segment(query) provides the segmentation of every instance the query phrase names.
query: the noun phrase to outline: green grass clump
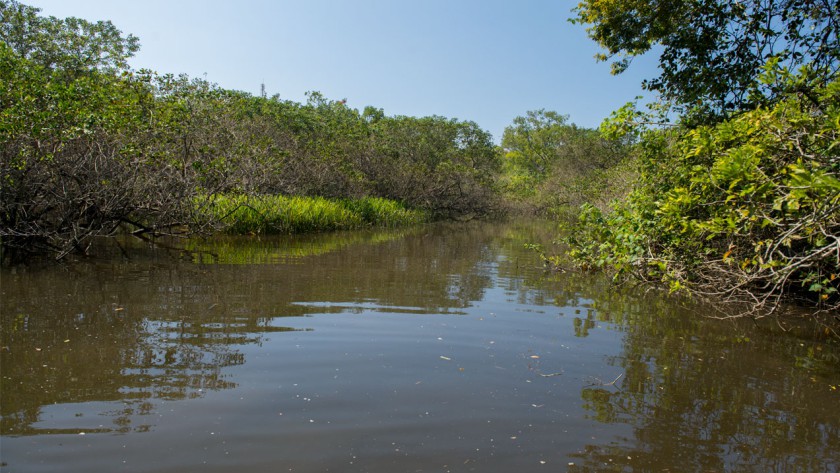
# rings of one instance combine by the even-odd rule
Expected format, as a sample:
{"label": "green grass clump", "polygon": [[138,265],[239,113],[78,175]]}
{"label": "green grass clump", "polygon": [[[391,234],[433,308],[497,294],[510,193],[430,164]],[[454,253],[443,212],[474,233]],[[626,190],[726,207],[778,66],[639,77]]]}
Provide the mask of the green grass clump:
{"label": "green grass clump", "polygon": [[428,219],[425,213],[421,211],[407,209],[401,204],[395,201],[379,197],[366,197],[359,199],[342,201],[343,205],[349,210],[359,215],[366,223],[374,226],[389,227],[394,227],[426,222]]}
{"label": "green grass clump", "polygon": [[420,223],[428,220],[424,212],[404,208],[401,204],[386,199],[370,197],[356,200],[331,200],[320,197],[312,197],[269,195],[256,196],[234,195],[219,195],[214,197],[212,203],[208,208],[214,220],[221,222],[226,232],[234,234],[272,234],[285,233],[290,234],[355,229],[373,226],[383,226],[392,227]]}

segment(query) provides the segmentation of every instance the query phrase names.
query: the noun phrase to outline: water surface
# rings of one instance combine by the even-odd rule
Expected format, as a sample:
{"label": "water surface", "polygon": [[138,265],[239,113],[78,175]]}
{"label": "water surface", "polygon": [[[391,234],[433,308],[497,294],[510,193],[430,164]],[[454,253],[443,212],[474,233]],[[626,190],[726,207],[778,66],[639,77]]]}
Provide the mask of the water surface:
{"label": "water surface", "polygon": [[550,240],[552,230],[533,225],[473,223],[432,225],[394,232],[359,232],[299,237],[229,238],[187,243],[182,250],[125,242],[106,256],[60,266],[29,265],[2,269],[0,423],[2,472],[281,472],[780,471],[838,471],[840,452],[840,348],[815,328],[797,332],[700,318],[707,308],[679,303],[641,289],[613,287],[602,275],[545,273],[523,243]]}

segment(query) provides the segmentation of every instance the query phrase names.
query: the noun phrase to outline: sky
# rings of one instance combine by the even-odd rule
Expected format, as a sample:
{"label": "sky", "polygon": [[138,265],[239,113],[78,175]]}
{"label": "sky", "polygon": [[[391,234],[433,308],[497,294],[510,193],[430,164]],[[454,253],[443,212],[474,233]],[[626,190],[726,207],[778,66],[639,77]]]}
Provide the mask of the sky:
{"label": "sky", "polygon": [[305,103],[307,91],[320,91],[327,99],[346,100],[348,106],[361,110],[368,105],[383,109],[387,115],[427,116],[434,115],[473,121],[492,134],[497,143],[514,118],[531,110],[546,109],[562,113],[579,126],[595,127],[614,110],[642,93],[641,80],[657,75],[656,58],[638,57],[626,73],[612,77],[608,64],[593,59],[600,47],[586,35],[585,27],[567,22],[576,1],[564,0],[164,0],[22,0],[26,4],[41,8],[43,15],[62,17],[74,16],[93,21],[108,20],[125,33],[139,37],[141,49],[130,61],[132,68],[202,77],[225,88],[258,94],[263,83],[269,96],[277,94],[283,99]]}

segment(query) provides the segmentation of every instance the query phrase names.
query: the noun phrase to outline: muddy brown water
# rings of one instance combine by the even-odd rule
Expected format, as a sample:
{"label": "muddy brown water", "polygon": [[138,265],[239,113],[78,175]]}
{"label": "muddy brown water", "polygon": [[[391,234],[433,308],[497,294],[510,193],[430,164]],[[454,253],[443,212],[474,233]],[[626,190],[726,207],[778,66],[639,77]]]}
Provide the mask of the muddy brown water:
{"label": "muddy brown water", "polygon": [[179,249],[126,242],[73,264],[5,267],[0,274],[2,337],[0,352],[0,452],[3,472],[393,472],[722,471],[837,472],[840,465],[840,346],[814,327],[791,331],[701,318],[710,310],[632,287],[616,288],[602,275],[545,273],[524,243],[550,240],[552,230],[538,224],[435,224],[407,230],[270,238],[226,238],[188,242]]}

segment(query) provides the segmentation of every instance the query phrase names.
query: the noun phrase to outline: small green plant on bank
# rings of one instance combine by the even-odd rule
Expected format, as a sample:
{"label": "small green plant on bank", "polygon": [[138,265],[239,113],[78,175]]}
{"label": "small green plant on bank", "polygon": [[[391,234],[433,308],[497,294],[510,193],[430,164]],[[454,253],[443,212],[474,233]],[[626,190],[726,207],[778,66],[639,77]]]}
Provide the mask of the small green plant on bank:
{"label": "small green plant on bank", "polygon": [[240,195],[220,195],[213,198],[206,210],[211,214],[210,219],[219,222],[225,232],[235,234],[302,233],[362,228],[367,226],[392,227],[421,223],[428,220],[426,213],[416,210],[407,209],[397,202],[381,198],[370,197],[354,200],[345,199],[331,200],[320,197],[312,197],[269,195],[256,196]]}
{"label": "small green plant on bank", "polygon": [[359,199],[345,199],[341,201],[342,205],[348,210],[357,214],[361,217],[362,221],[369,225],[381,227],[395,227],[415,224],[425,222],[429,220],[428,214],[420,210],[416,210],[408,209],[397,201],[387,199],[378,197],[366,197]]}

